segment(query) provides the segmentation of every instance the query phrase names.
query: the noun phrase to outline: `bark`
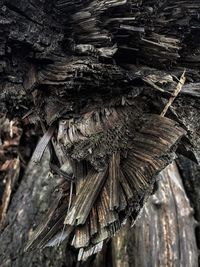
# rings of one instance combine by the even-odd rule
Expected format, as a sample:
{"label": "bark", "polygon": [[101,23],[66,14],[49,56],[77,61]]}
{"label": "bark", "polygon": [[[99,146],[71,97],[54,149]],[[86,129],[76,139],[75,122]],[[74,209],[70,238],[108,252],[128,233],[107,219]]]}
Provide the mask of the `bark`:
{"label": "bark", "polygon": [[[178,147],[178,152],[200,163],[200,121],[199,114],[200,96],[199,92],[200,78],[199,71],[200,59],[199,38],[200,34],[199,19],[199,11],[200,5],[198,0],[156,1],[125,0],[101,1],[91,0],[83,1],[57,0],[53,1],[39,0],[26,1],[4,0],[0,2],[0,31],[1,35],[0,54],[0,116],[5,114],[9,117],[25,117],[24,121],[42,124],[44,132],[48,129],[32,160],[39,161],[45,147],[50,139],[49,130],[57,128],[52,139],[61,140],[67,144],[65,152],[74,160],[81,161],[89,154],[87,159],[98,171],[104,166],[108,167],[112,185],[110,207],[124,209],[125,198],[119,196],[117,180],[120,172],[118,159],[106,162],[112,150],[123,146],[123,158],[130,160],[124,167],[128,177],[139,162],[140,182],[145,183],[145,176],[148,171],[148,182],[154,181],[152,176],[166,166],[176,154],[170,153]],[[35,220],[35,226],[41,220],[41,216],[56,196],[49,197],[52,188],[58,184],[58,180],[50,178],[47,174],[48,160],[45,156],[44,162],[41,166],[29,165],[27,172],[14,196],[8,212],[7,223],[0,238],[2,262],[6,266],[34,266],[36,261],[37,266],[65,265],[67,255],[64,244],[61,248],[47,249],[43,252],[25,254],[22,248],[27,240],[31,223]],[[73,217],[73,223],[81,216],[84,223],[89,213],[88,204],[93,205],[97,197],[94,192],[99,193],[106,177],[102,177],[102,181],[99,186],[94,179],[90,179],[92,187],[85,183],[84,190],[85,195],[77,201],[79,208],[77,218]],[[157,126],[146,125],[140,133],[137,127],[147,123],[149,119],[142,120],[144,113],[160,114],[177,86],[177,80],[183,72],[185,67],[187,80],[176,100],[169,108],[167,115],[172,121],[158,116],[150,119],[151,123],[157,122]],[[105,117],[112,113],[109,107],[122,111],[114,131],[106,135],[105,130],[115,123],[115,116],[105,123],[100,122],[100,117],[106,122]],[[127,151],[130,146],[130,139],[136,147],[141,147],[135,152],[139,158],[128,155]],[[117,223],[109,232],[118,227],[118,214],[109,211],[107,224],[115,218]],[[79,227],[75,237],[81,242],[85,242],[83,228]],[[104,256],[90,259],[97,265],[106,262]],[[156,205],[152,205],[152,212],[157,212],[162,220],[164,216],[160,207],[156,210]],[[77,253],[69,252],[68,266],[72,264]],[[163,260],[170,259],[171,244],[167,243],[165,252],[169,252]],[[99,144],[107,148],[96,152],[92,148]],[[71,124],[72,119],[75,124],[82,135],[78,135]],[[143,197],[141,203],[153,188],[153,182]],[[97,131],[103,131],[103,139],[98,139]],[[86,144],[83,139],[93,134],[95,134]],[[194,207],[198,210],[196,199],[191,196]],[[132,133],[136,134],[136,138],[130,138],[127,128]],[[77,175],[81,175],[81,167],[77,164]],[[131,193],[124,182],[126,194]],[[146,142],[144,153],[140,151],[142,146]],[[142,203],[137,204],[137,211],[141,209]],[[120,137],[116,144],[113,140],[116,136]],[[141,185],[134,182],[133,187],[137,184],[139,192]],[[186,135],[178,145],[182,134]],[[182,255],[177,259],[181,265]],[[66,218],[66,222],[71,222],[72,218]],[[81,188],[81,180],[76,187]],[[102,204],[106,193],[106,189],[102,198]],[[102,235],[110,235],[106,230]],[[82,118],[87,114],[88,121]],[[196,195],[195,186],[191,185]],[[97,244],[102,236],[96,239]],[[117,153],[112,153],[113,159]],[[77,240],[76,246],[81,246]],[[160,130],[160,137],[156,136]],[[89,115],[94,113],[96,117]],[[95,174],[97,181],[99,176]],[[62,171],[56,166],[58,171]]]}
{"label": "bark", "polygon": [[68,253],[62,245],[57,248],[34,251],[27,253],[24,252],[24,247],[32,230],[38,223],[45,214],[49,206],[49,202],[53,201],[54,195],[53,193],[55,186],[61,181],[57,180],[52,180],[52,177],[48,174],[49,170],[48,162],[49,158],[49,154],[47,150],[40,166],[32,163],[27,166],[27,170],[17,191],[14,195],[6,218],[7,219],[0,237],[0,267],[12,267],[35,266],[39,267],[50,266],[71,266],[69,262],[73,259],[72,252],[68,258]]}
{"label": "bark", "polygon": [[181,267],[198,266],[198,252],[196,244],[195,233],[196,222],[193,216],[193,209],[191,208],[189,200],[186,195],[179,172],[175,163],[175,162],[161,172],[157,179],[159,179],[157,192],[149,198],[148,202],[142,211],[139,219],[130,231],[129,226],[125,226],[122,232],[112,239],[113,252],[113,258],[114,266],[134,267],[139,266],[143,267],[152,266],[165,266],[170,267],[174,266]]}
{"label": "bark", "polygon": [[[200,170],[200,166],[191,161],[184,157],[180,157],[177,161],[178,165],[182,178],[185,189],[188,197],[194,210],[194,216],[196,220],[198,223],[196,229],[196,233],[198,249],[200,248],[200,223],[199,225],[200,219]],[[199,264],[200,262],[200,257],[199,259]]]}
{"label": "bark", "polygon": [[[87,263],[80,264],[80,266],[111,266],[111,261],[113,267],[152,266],[191,266],[195,267],[198,266],[197,260],[198,256],[195,237],[195,221],[193,217],[193,211],[184,190],[179,173],[174,163],[168,167],[159,175],[158,190],[155,195],[151,196],[144,208],[139,219],[130,231],[128,224],[113,238],[112,245],[112,258],[108,263],[106,254],[111,252],[109,245],[94,259],[90,259]],[[1,257],[1,266],[53,266],[60,264],[62,266],[73,266],[76,255],[66,250],[64,245],[59,246],[59,248],[47,248],[41,251],[24,253],[24,245],[27,240],[31,230],[40,220],[47,210],[49,201],[55,196],[53,192],[55,185],[54,181],[52,184],[52,177],[48,175],[48,159],[49,155],[47,150],[44,157],[41,165],[34,166],[30,163],[20,186],[13,198],[7,217],[7,222],[0,239],[1,243],[0,253]]]}
{"label": "bark", "polygon": [[[30,92],[38,86],[42,88],[52,85],[56,87],[60,86],[70,94],[84,90],[87,83],[88,89],[102,92],[106,88],[105,92],[129,91],[138,87],[164,91],[174,87],[175,80],[173,76],[180,76],[180,68],[187,67],[188,82],[182,92],[197,97],[200,78],[198,71],[199,63],[199,20],[198,15],[199,1],[169,1],[160,0],[158,6],[156,1],[111,1],[111,3],[94,1],[76,1],[72,4],[70,0],[62,1],[41,1],[35,0],[31,2],[12,0],[1,0],[0,17],[1,44],[0,51],[1,94],[1,112],[8,112],[10,116],[25,114],[29,108],[35,106]],[[114,59],[117,64],[112,64]],[[175,11],[170,13],[170,9]]]}

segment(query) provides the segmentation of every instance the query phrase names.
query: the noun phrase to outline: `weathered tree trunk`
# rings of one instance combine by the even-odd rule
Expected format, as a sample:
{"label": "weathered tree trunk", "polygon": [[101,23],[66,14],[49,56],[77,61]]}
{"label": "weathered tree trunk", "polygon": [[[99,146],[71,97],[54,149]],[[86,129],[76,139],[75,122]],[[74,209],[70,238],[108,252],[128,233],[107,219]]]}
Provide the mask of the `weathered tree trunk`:
{"label": "weathered tree trunk", "polygon": [[[135,219],[146,198],[152,192],[155,175],[167,165],[175,156],[176,151],[200,163],[200,120],[199,116],[200,94],[200,77],[199,73],[200,59],[200,42],[199,0],[100,0],[73,0],[31,0],[0,0],[0,116],[18,117],[27,123],[34,123],[43,127],[44,137],[34,156],[34,160],[39,162],[45,147],[51,139],[51,157],[46,153],[40,165],[29,164],[25,175],[12,196],[12,200],[0,238],[0,265],[5,266],[72,266],[76,264],[77,252],[71,250],[63,244],[58,248],[40,250],[25,253],[24,248],[29,236],[55,198],[53,188],[61,182],[60,178],[56,179],[48,175],[49,160],[60,175],[64,175],[61,169],[65,162],[59,161],[58,153],[54,153],[61,144],[66,156],[74,163],[73,175],[76,179],[74,198],[84,191],[85,195],[77,201],[79,209],[78,217],[84,217],[81,222],[84,227],[76,224],[77,219],[73,213],[62,221],[58,228],[65,223],[75,228],[76,233],[73,240],[78,248],[82,248],[84,241],[86,250],[94,241],[93,235],[99,234],[95,241],[109,238],[127,215]],[[81,266],[125,266],[180,266],[184,263],[196,267],[197,258],[194,234],[194,220],[175,165],[172,180],[168,179],[170,168],[163,172],[164,181],[159,183],[161,188],[145,208],[142,217],[131,233],[130,243],[134,249],[125,241],[128,239],[126,230],[113,241],[112,256],[110,243],[104,246],[103,253],[93,256],[85,263],[77,263]],[[194,207],[196,219],[200,222],[199,195],[195,185],[199,185],[196,175],[191,171],[192,182],[188,184],[185,168],[183,168],[184,185]],[[88,208],[87,203],[98,205],[101,215],[97,220],[97,232],[84,239],[88,224],[87,218],[94,217]],[[83,177],[90,167],[95,169],[95,180],[90,178],[91,188],[85,183],[84,190],[80,191]],[[165,105],[170,103],[167,113],[165,119],[162,112]],[[109,169],[109,182],[104,187],[107,173],[105,168]],[[184,234],[189,236],[187,244],[183,239]],[[45,234],[51,230],[46,222]],[[45,241],[43,230],[38,235]],[[104,166],[104,176],[98,177]],[[183,80],[177,81],[182,74]],[[52,241],[50,235],[46,241]],[[175,95],[178,87],[179,96]],[[106,199],[108,191],[110,199]]]}
{"label": "weathered tree trunk", "polygon": [[58,184],[61,181],[53,181],[51,176],[49,174],[49,167],[48,162],[50,153],[46,152],[40,165],[30,164],[27,166],[27,170],[17,191],[14,195],[6,219],[6,223],[0,238],[0,267],[16,267],[35,266],[39,267],[60,266],[71,266],[72,254],[69,257],[69,252],[64,249],[62,245],[57,248],[34,251],[27,253],[24,252],[24,247],[28,239],[31,229],[38,224],[38,223],[45,214],[49,206],[49,202],[53,201],[53,191],[55,186],[55,182]]}
{"label": "weathered tree trunk", "polygon": [[[194,211],[194,217],[197,222],[196,233],[196,234],[198,249],[200,249],[200,166],[191,161],[184,157],[180,157],[177,161],[183,182],[187,195],[190,200],[191,206],[193,207]],[[200,254],[199,256],[199,265],[200,263]]]}
{"label": "weathered tree trunk", "polygon": [[161,266],[166,267],[198,267],[198,253],[196,244],[195,233],[196,222],[193,216],[194,212],[186,195],[179,172],[175,163],[175,161],[159,174],[158,190],[154,195],[150,197],[134,227],[130,230],[128,226],[124,227],[123,231],[113,238],[112,244],[114,253],[113,254],[113,259],[114,267],[148,267],[150,266],[157,267]]}
{"label": "weathered tree trunk", "polygon": [[[156,193],[150,197],[135,225],[130,229],[128,224],[113,238],[112,245],[112,254],[110,244],[93,260],[89,259],[88,263],[83,263],[79,266],[84,266],[105,267],[109,266],[118,267],[142,267],[157,266],[198,267],[198,255],[195,236],[195,229],[196,223],[193,217],[193,211],[184,190],[178,170],[174,162],[164,170],[159,176],[158,189]],[[7,216],[6,224],[0,239],[1,244],[0,248],[1,262],[0,266],[5,267],[42,266],[74,266],[77,254],[72,251],[66,250],[65,245],[61,245],[57,248],[48,248],[41,251],[25,253],[23,250],[31,228],[38,223],[47,210],[49,201],[53,200],[53,192],[55,185],[49,173],[48,159],[49,155],[48,150],[45,154],[41,165],[35,165],[29,164],[20,186],[14,196]],[[105,254],[110,253],[110,258]],[[58,180],[57,185],[62,181]]]}

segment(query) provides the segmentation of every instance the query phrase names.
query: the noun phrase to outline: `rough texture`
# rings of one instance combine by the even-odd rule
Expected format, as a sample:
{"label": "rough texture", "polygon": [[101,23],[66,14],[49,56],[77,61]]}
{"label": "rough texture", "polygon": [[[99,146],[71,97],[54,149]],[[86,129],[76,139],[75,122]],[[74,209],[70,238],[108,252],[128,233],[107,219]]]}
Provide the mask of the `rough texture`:
{"label": "rough texture", "polygon": [[[97,115],[98,110],[91,116],[87,114],[87,121],[84,117],[77,120],[80,124],[76,125],[76,120],[71,127],[67,121],[63,131],[59,134],[61,147],[64,152],[63,156],[65,165],[67,161],[72,162],[73,174],[75,178],[75,190],[70,194],[64,192],[56,208],[55,204],[50,208],[50,212],[45,220],[36,230],[26,249],[37,246],[41,248],[47,246],[52,246],[58,244],[63,237],[69,237],[68,243],[80,250],[78,260],[84,259],[102,249],[102,241],[108,240],[119,229],[126,219],[130,217],[134,221],[146,200],[152,192],[155,181],[155,176],[172,161],[175,156],[174,152],[177,146],[185,132],[177,123],[172,120],[156,115],[147,115],[140,119],[141,125],[135,125],[135,118],[131,114],[132,108],[125,106],[115,110],[104,116]],[[67,209],[67,203],[70,203],[70,195],[73,199],[69,209]],[[64,222],[65,226],[65,231],[62,230]],[[98,141],[97,135],[101,134]]]}
{"label": "rough texture", "polygon": [[114,252],[113,258],[114,262],[114,266],[134,267],[163,266],[170,267],[174,266],[181,267],[188,266],[198,267],[198,254],[195,242],[195,230],[196,224],[193,215],[193,210],[190,205],[189,200],[186,196],[179,172],[175,163],[173,163],[160,173],[157,192],[149,198],[149,200],[142,211],[140,217],[130,232],[128,225],[112,241]]}
{"label": "rough texture", "polygon": [[[58,243],[65,237],[69,237],[70,244],[80,250],[79,259],[84,258],[102,249],[102,241],[113,235],[125,218],[131,216],[135,220],[140,209],[153,188],[155,174],[162,170],[174,157],[175,150],[199,162],[199,86],[200,82],[199,67],[199,39],[200,33],[199,12],[200,4],[198,0],[158,0],[147,1],[137,0],[74,0],[57,0],[53,1],[39,0],[26,1],[2,0],[0,4],[0,80],[0,116],[19,117],[28,123],[34,123],[42,129],[44,135],[35,151],[33,160],[39,163],[47,145],[50,149],[50,164],[54,177],[65,177],[67,181],[58,191],[62,199],[56,200],[45,221],[32,236],[29,245],[41,247]],[[170,119],[159,117],[166,103],[173,95],[174,91],[185,68],[186,68],[186,81],[181,92],[166,114]],[[90,249],[83,253],[83,248]],[[63,230],[63,222],[67,228]]]}
{"label": "rough texture", "polygon": [[[200,247],[200,223],[199,225],[200,219],[200,166],[191,161],[184,157],[180,157],[177,161],[178,166],[182,177],[183,182],[187,195],[189,198],[192,206],[194,210],[194,217],[197,222],[196,231],[198,250]],[[200,262],[200,256],[199,258],[199,264]]]}
{"label": "rough texture", "polygon": [[[53,201],[53,192],[55,185],[59,183],[59,180],[52,181],[52,177],[48,175],[49,166],[48,168],[49,153],[45,153],[45,155],[41,165],[28,164],[27,170],[20,186],[14,196],[7,215],[7,219],[2,233],[0,239],[1,244],[0,249],[1,267],[10,267],[33,266],[37,265],[42,267],[47,266],[54,266],[58,264],[62,266],[66,260],[67,255],[65,250],[61,245],[58,249],[42,251],[38,250],[37,253],[34,251],[27,253],[24,252],[24,247],[31,232],[45,214],[49,204],[49,201]],[[69,260],[73,258],[71,253],[71,257]]]}

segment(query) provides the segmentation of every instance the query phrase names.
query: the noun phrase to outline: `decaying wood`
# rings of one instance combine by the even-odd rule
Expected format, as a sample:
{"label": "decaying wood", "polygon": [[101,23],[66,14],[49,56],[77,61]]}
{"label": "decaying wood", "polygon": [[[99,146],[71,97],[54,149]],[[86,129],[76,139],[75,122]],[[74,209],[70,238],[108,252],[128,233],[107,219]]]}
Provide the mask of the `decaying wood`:
{"label": "decaying wood", "polygon": [[[63,94],[66,88],[67,92],[84,89],[86,83],[88,88],[95,88],[95,91],[108,91],[113,88],[117,90],[129,90],[136,86],[134,80],[145,78],[139,70],[147,65],[150,70],[159,67],[163,71],[167,69],[167,73],[172,77],[183,66],[187,67],[187,72],[190,71],[190,79],[187,83],[199,82],[199,74],[192,71],[199,67],[199,50],[198,46],[199,26],[198,13],[199,5],[198,0],[192,2],[180,0],[167,2],[160,0],[157,6],[155,2],[137,1],[76,1],[72,3],[68,1],[56,1],[47,3],[43,1],[25,4],[21,0],[20,4],[15,0],[7,0],[1,2],[1,29],[2,35],[1,55],[2,91],[1,98],[2,102],[1,106],[2,110],[7,110],[21,114],[27,111],[33,104],[30,94],[26,94],[23,88],[27,91],[32,91],[40,84],[49,86],[53,84],[55,89],[62,85],[58,91],[52,88],[55,94]],[[112,57],[118,63],[113,65]],[[15,102],[15,107],[11,111],[10,109]],[[130,71],[127,64],[133,66]],[[65,107],[59,107],[60,113]],[[7,57],[7,51],[11,57]]]}
{"label": "decaying wood", "polygon": [[38,163],[41,161],[42,155],[43,155],[45,150],[53,135],[55,128],[56,127],[51,126],[46,132],[39,142],[33,154],[32,158],[33,162]]}
{"label": "decaying wood", "polygon": [[0,226],[2,229],[5,220],[7,211],[11,200],[11,196],[17,184],[19,178],[20,168],[20,161],[17,153],[22,133],[22,130],[17,120],[15,121],[10,121],[3,116],[0,120],[0,188],[2,192],[0,195]]}
{"label": "decaying wood", "polygon": [[114,237],[112,242],[113,252],[113,266],[135,267],[138,266],[144,267],[153,266],[181,266],[179,267],[188,266],[198,266],[198,253],[195,238],[195,231],[196,223],[193,216],[193,210],[190,205],[188,198],[186,196],[179,172],[175,163],[173,163],[159,174],[158,190],[154,195],[150,197],[148,202],[144,207],[139,218],[131,231],[128,225],[123,228],[121,232]]}
{"label": "decaying wood", "polygon": [[[122,189],[119,193],[120,168],[120,153],[117,153],[112,155],[109,166],[109,183],[110,183],[109,187],[110,191],[109,194],[110,204],[109,206],[110,210],[118,209],[120,204],[119,201],[120,201],[119,197],[120,192],[121,194],[122,197],[124,195]],[[125,200],[125,197],[124,198]]]}
{"label": "decaying wood", "polygon": [[[196,232],[195,230],[197,240],[198,250],[200,247],[200,223],[199,225],[200,217],[200,166],[191,161],[184,157],[181,157],[177,159],[177,161],[180,173],[182,177],[183,182],[187,195],[194,210],[194,217],[197,222],[196,228]],[[200,261],[200,256],[199,258],[199,263]]]}
{"label": "decaying wood", "polygon": [[[93,137],[94,133],[87,138],[87,151],[91,149],[92,153],[85,153],[82,148],[82,158],[77,154],[79,160],[87,160],[91,165],[86,176],[79,177],[77,183],[81,183],[77,190],[76,196],[74,196],[70,210],[67,213],[67,205],[65,204],[65,210],[53,207],[49,211],[52,217],[51,222],[47,221],[42,224],[35,232],[27,247],[29,249],[35,245],[42,247],[58,243],[61,235],[63,222],[66,226],[63,237],[67,237],[74,231],[71,244],[77,248],[81,248],[79,254],[78,260],[84,259],[92,253],[99,250],[96,246],[115,234],[121,225],[130,215],[134,221],[146,199],[152,191],[155,180],[155,175],[167,165],[175,156],[174,151],[178,142],[185,132],[176,122],[158,115],[148,115],[143,117],[139,131],[134,133],[123,132],[126,127],[134,123],[133,118],[127,116],[125,120],[118,120],[117,127],[109,122],[110,128],[107,134],[102,128],[98,128],[99,121],[93,119],[92,126],[97,132],[96,134],[104,133],[103,138],[97,142],[97,146],[92,143],[99,139]],[[71,133],[70,139],[74,150],[81,142],[85,142],[84,138],[76,139],[73,138],[74,131],[69,131],[77,124],[75,119],[72,126],[67,122],[67,132]],[[111,133],[114,137],[117,132],[120,137],[119,126],[123,134],[123,140],[116,141],[112,144],[108,142],[108,137]],[[99,146],[103,157],[105,166],[103,170],[96,169],[96,161],[99,161]],[[70,158],[70,154],[73,155],[72,161],[76,159],[71,147],[64,142],[63,148],[65,149],[66,156]],[[125,107],[120,110],[124,117],[130,108]],[[113,153],[110,161],[105,161],[108,157],[110,153]],[[93,216],[94,212],[93,204],[97,210],[96,217]],[[123,156],[123,150],[126,147],[127,155]],[[63,204],[68,202],[66,196],[66,201],[62,200]],[[128,187],[128,195],[126,195],[127,189],[123,189]],[[120,178],[120,169],[123,175]],[[84,131],[80,134],[84,137]],[[114,113],[118,114],[117,109]],[[124,142],[128,144],[125,147]],[[107,170],[109,164],[109,173]],[[112,116],[108,120],[112,120]]]}
{"label": "decaying wood", "polygon": [[[34,233],[27,246],[29,249],[38,247],[42,248],[58,244],[66,238],[69,245],[75,246],[79,251],[78,260],[84,259],[102,249],[104,240],[109,240],[129,216],[134,222],[146,200],[153,190],[156,175],[172,161],[178,152],[200,162],[199,86],[200,82],[199,67],[200,58],[199,39],[200,34],[199,14],[200,4],[198,0],[155,1],[131,0],[83,0],[30,1],[5,0],[0,3],[0,28],[2,44],[0,46],[0,113],[12,117],[23,117],[30,122],[40,123],[50,130],[41,140],[33,157],[35,161],[39,162],[51,138],[51,156],[49,162],[55,174],[51,180],[67,177],[65,183],[59,189],[61,196],[51,207],[47,217]],[[178,79],[186,68],[186,80],[182,75],[185,85],[174,101],[174,88],[182,88]],[[167,118],[159,116],[167,102]]]}
{"label": "decaying wood", "polygon": [[[45,249],[45,251],[38,250],[37,253],[35,251],[27,252],[24,251],[25,245],[37,224],[38,224],[42,217],[46,218],[46,212],[48,208],[50,200],[51,204],[55,199],[58,193],[54,192],[54,188],[62,182],[61,178],[53,181],[51,176],[48,175],[49,169],[49,155],[48,150],[45,153],[40,165],[35,165],[32,161],[27,168],[24,178],[23,178],[19,188],[14,195],[6,217],[5,226],[0,238],[0,257],[1,259],[0,266],[3,267],[35,266],[35,262],[40,267],[59,264],[61,265],[66,261],[67,253],[61,245],[59,248],[49,249]],[[73,259],[73,254],[72,251],[67,261],[69,267]]]}
{"label": "decaying wood", "polygon": [[5,178],[5,183],[6,183],[2,199],[2,203],[0,207],[0,227],[3,224],[6,216],[6,213],[8,209],[11,197],[11,195],[15,185],[16,185],[19,175],[20,167],[20,163],[19,159],[15,159],[15,160],[10,161],[8,165],[9,171],[6,177]]}

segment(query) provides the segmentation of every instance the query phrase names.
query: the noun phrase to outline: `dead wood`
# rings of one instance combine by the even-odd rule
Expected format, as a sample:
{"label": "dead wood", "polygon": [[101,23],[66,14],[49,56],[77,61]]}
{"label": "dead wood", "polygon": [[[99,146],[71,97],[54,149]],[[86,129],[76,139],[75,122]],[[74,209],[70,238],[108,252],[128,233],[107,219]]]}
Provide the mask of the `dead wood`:
{"label": "dead wood", "polygon": [[[146,200],[153,190],[157,174],[175,158],[177,152],[185,155],[195,161],[200,163],[200,146],[199,91],[200,77],[199,73],[200,41],[199,13],[200,5],[198,0],[157,1],[121,0],[98,1],[94,0],[82,1],[78,0],[32,1],[2,0],[0,4],[0,30],[1,34],[0,55],[0,116],[23,118],[24,123],[33,123],[42,128],[44,134],[35,151],[32,160],[39,163],[48,144],[50,151],[49,163],[54,174],[52,180],[67,178],[64,184],[58,189],[60,196],[53,204],[49,201],[50,210],[47,216],[31,237],[27,248],[43,247],[56,245],[66,238],[68,245],[76,247],[79,251],[78,260],[84,259],[102,249],[104,240],[108,240],[119,230],[124,221],[128,219],[135,221]],[[159,116],[166,104],[165,117]],[[19,206],[11,206],[11,214],[7,217],[12,219],[12,211]],[[174,88],[180,91],[175,100]],[[185,75],[180,78],[185,68]],[[33,169],[40,166],[31,165]],[[184,84],[180,85],[179,78]],[[31,201],[26,198],[27,204]]]}
{"label": "dead wood", "polygon": [[139,266],[143,267],[152,266],[175,266],[179,267],[188,266],[198,266],[198,257],[197,248],[195,242],[195,233],[196,223],[193,216],[193,210],[185,193],[179,172],[175,163],[173,163],[159,174],[158,190],[154,195],[150,197],[148,202],[144,207],[139,218],[131,230],[128,225],[124,226],[123,230],[113,238],[112,244],[113,252],[113,266],[134,267]]}

